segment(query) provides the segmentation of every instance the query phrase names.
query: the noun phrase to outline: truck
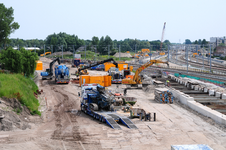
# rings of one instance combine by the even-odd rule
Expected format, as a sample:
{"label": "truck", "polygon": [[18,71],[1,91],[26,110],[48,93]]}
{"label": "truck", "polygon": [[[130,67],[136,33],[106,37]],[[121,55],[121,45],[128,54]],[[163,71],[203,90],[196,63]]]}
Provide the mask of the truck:
{"label": "truck", "polygon": [[112,76],[112,80],[110,81],[114,84],[115,83],[121,83],[123,78],[123,76],[121,72],[120,72],[118,68],[114,67],[111,67],[109,70],[109,75]]}
{"label": "truck", "polygon": [[48,70],[47,68],[45,72],[41,72],[42,80],[46,79],[50,79],[50,81],[53,77],[53,69],[52,68],[54,63],[57,62],[58,62],[59,65],[61,63],[59,57],[55,59],[50,63]]}
{"label": "truck", "polygon": [[57,58],[53,60],[50,64],[49,68],[45,70],[47,71],[45,72],[41,72],[42,80],[47,79],[53,80],[51,79],[54,78],[53,71],[53,69],[52,68],[55,62],[58,62],[59,65],[56,65],[55,68],[55,83],[69,83],[70,79],[69,72],[69,68],[65,66],[67,65],[60,65],[61,63],[59,58]]}
{"label": "truck", "polygon": [[72,67],[78,67],[80,64],[81,60],[79,59],[72,59]]}
{"label": "truck", "polygon": [[70,81],[69,69],[70,68],[66,67],[66,65],[56,65],[55,68],[55,83],[69,83]]}
{"label": "truck", "polygon": [[133,129],[138,129],[132,122],[131,120],[124,116],[122,116],[113,111],[114,107],[113,104],[115,101],[114,95],[113,95],[103,87],[98,84],[83,84],[81,88],[82,88],[81,93],[78,93],[78,94],[81,98],[81,104],[80,102],[81,111],[88,115],[89,115],[98,120],[101,122],[105,123],[114,129],[118,129],[120,130],[121,128],[117,122],[120,122],[127,126],[128,128]]}

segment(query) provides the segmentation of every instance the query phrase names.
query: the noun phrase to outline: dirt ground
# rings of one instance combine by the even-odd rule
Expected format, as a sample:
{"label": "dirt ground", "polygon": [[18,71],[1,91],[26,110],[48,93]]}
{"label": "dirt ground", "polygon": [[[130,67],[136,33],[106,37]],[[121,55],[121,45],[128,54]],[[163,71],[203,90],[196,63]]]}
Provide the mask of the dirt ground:
{"label": "dirt ground", "polygon": [[[132,120],[138,128],[137,130],[130,129],[123,125],[120,125],[123,130],[114,130],[107,125],[96,120],[80,111],[80,101],[77,93],[80,92],[80,87],[75,84],[60,84],[56,85],[53,80],[41,80],[40,77],[39,89],[43,89],[46,102],[42,114],[43,121],[35,124],[29,129],[12,131],[0,132],[0,149],[9,150],[22,150],[26,149],[35,150],[66,150],[75,149],[79,150],[120,149],[132,150],[137,149],[141,150],[145,149],[150,150],[166,150],[171,148],[171,145],[194,144],[206,144],[217,150],[226,150],[226,133],[185,109],[176,104],[160,104],[154,101],[154,93],[147,93],[139,89],[130,90],[126,91],[128,96],[136,97],[138,101],[136,105],[150,112],[157,112],[157,122],[147,122],[136,119]],[[104,72],[88,71],[92,74],[107,74]],[[107,89],[115,89],[115,85],[113,85]],[[71,73],[75,72],[75,68],[71,68]],[[45,67],[48,67],[49,63],[44,63]],[[123,85],[118,85],[122,88],[123,88]]]}

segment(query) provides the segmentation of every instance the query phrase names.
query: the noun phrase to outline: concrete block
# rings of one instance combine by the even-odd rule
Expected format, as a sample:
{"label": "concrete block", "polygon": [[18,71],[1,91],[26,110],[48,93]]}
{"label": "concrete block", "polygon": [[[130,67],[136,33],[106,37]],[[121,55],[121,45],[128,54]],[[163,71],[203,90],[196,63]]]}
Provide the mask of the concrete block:
{"label": "concrete block", "polygon": [[220,98],[222,93],[218,92],[215,93],[215,97],[216,97]]}
{"label": "concrete block", "polygon": [[194,89],[195,86],[193,85],[191,85],[191,89]]}
{"label": "concrete block", "polygon": [[204,88],[204,92],[208,92],[208,89],[206,88]]}
{"label": "concrete block", "polygon": [[210,95],[214,96],[215,91],[213,90],[209,90],[209,96],[212,96]]}
{"label": "concrete block", "polygon": [[197,91],[200,89],[198,89],[199,87],[200,86],[196,85],[194,89]]}
{"label": "concrete block", "polygon": [[221,98],[224,99],[226,99],[226,94],[223,93]]}

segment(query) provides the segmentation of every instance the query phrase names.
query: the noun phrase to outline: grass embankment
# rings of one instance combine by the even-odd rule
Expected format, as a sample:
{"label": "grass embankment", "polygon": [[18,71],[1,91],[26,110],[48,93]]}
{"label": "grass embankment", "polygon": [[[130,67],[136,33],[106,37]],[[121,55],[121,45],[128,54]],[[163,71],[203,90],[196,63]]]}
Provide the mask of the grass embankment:
{"label": "grass embankment", "polygon": [[34,93],[38,88],[36,84],[29,78],[24,77],[23,75],[17,74],[0,74],[0,97],[2,97],[4,96],[8,98],[17,98],[20,102],[23,105],[28,106],[26,107],[30,110],[31,114],[36,114],[41,115],[41,114],[38,110],[39,104],[38,100],[35,98]]}
{"label": "grass embankment", "polygon": [[[75,53],[77,54],[81,54],[81,59],[84,60],[84,59],[89,60],[94,60],[95,58],[95,52],[87,51],[86,52],[86,56],[84,51],[83,50],[82,52]],[[96,54],[96,60],[103,60],[108,59],[108,55],[101,55],[97,56]],[[70,58],[68,59],[73,59],[73,55],[64,55],[63,58],[67,59]],[[121,57],[120,60],[121,61],[131,60],[131,58],[125,57]],[[109,58],[113,58],[115,61],[119,61],[119,58],[115,57],[110,55]],[[55,57],[59,57],[62,58],[62,56],[63,55],[60,55]],[[52,57],[50,56],[45,56],[48,57]]]}

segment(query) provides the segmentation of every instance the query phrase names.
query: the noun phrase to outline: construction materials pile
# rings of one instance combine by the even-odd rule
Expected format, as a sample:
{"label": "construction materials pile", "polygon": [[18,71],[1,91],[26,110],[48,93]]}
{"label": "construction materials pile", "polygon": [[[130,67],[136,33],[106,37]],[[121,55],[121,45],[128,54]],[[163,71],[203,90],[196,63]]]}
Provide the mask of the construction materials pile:
{"label": "construction materials pile", "polygon": [[155,88],[155,93],[154,91],[155,97],[155,101],[162,103],[168,103],[172,104],[174,99],[174,97],[172,93],[173,92],[168,91],[170,90],[166,88]]}
{"label": "construction materials pile", "polygon": [[117,53],[113,56],[116,57],[126,57],[131,58],[132,57],[130,53],[119,53],[121,54]]}

